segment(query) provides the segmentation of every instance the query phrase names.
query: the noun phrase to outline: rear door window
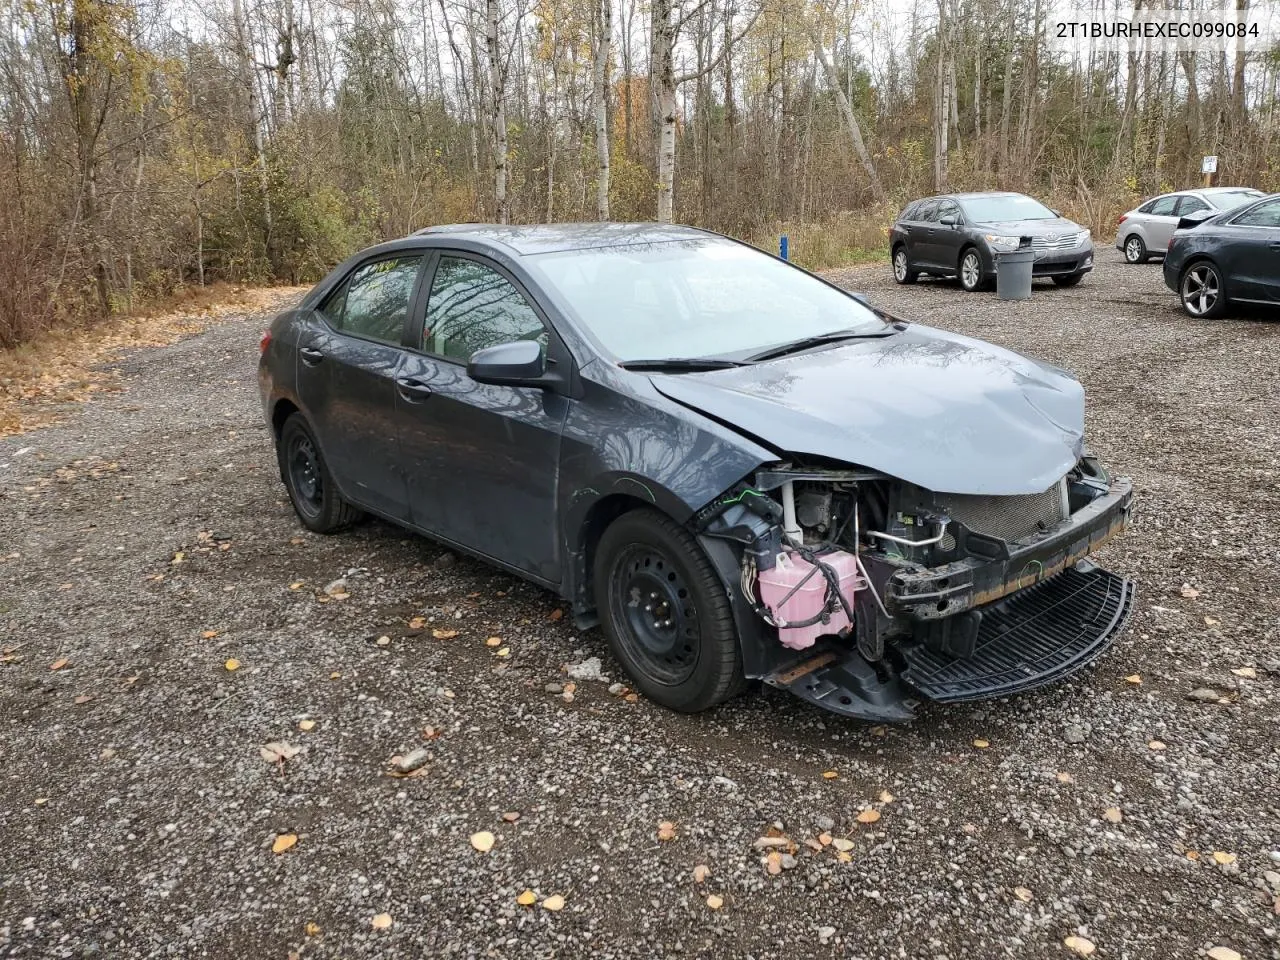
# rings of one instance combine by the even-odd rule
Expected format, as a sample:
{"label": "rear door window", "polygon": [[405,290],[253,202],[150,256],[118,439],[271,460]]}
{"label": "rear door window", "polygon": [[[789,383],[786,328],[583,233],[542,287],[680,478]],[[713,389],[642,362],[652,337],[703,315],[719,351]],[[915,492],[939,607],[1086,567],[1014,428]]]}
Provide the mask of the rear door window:
{"label": "rear door window", "polygon": [[1275,228],[1280,228],[1280,200],[1272,200],[1261,204],[1238,216],[1232,222],[1239,225]]}
{"label": "rear door window", "polygon": [[320,311],[333,328],[347,334],[391,344],[400,344],[423,257],[420,253],[376,260],[363,264],[355,269],[346,282],[326,300]]}
{"label": "rear door window", "polygon": [[938,218],[938,210],[939,202],[936,200],[929,200],[921,203],[920,207],[917,211],[914,220],[922,222],[936,222]]}
{"label": "rear door window", "polygon": [[945,217],[952,217],[958,222],[962,219],[959,207],[954,201],[948,200],[943,200],[938,202],[936,219],[940,221]]}
{"label": "rear door window", "polygon": [[1177,208],[1177,216],[1184,216],[1197,211],[1209,209],[1209,205],[1199,198],[1192,196],[1183,196]]}
{"label": "rear door window", "polygon": [[1179,197],[1175,196],[1165,196],[1157,199],[1150,204],[1150,210],[1144,211],[1157,216],[1173,216],[1178,203]]}

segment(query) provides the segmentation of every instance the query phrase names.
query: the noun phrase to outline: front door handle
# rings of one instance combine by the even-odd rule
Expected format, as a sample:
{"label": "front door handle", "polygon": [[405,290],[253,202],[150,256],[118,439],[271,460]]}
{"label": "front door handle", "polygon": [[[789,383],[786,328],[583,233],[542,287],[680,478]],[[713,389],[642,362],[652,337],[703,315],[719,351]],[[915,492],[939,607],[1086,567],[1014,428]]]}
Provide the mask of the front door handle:
{"label": "front door handle", "polygon": [[1269,245],[1271,249],[1276,250],[1280,250],[1280,241],[1271,241]]}
{"label": "front door handle", "polygon": [[429,397],[432,393],[432,388],[426,383],[413,377],[398,377],[395,382],[401,394],[407,400],[412,402]]}
{"label": "front door handle", "polygon": [[299,351],[304,363],[310,366],[314,366],[324,359],[324,353],[316,348],[303,346]]}

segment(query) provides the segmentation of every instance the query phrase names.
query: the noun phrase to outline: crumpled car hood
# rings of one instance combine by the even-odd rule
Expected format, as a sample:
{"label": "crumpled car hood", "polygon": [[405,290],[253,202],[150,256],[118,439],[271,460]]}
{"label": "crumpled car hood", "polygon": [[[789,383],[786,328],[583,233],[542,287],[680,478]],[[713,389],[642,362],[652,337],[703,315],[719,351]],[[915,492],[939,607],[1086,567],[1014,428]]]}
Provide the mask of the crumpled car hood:
{"label": "crumpled car hood", "polygon": [[1085,228],[1076,223],[1065,218],[1043,219],[1004,221],[987,221],[973,224],[974,227],[991,230],[992,234],[1021,236],[1044,237],[1083,232]]}
{"label": "crumpled car hood", "polygon": [[934,491],[961,494],[1018,495],[1044,492],[1076,463],[1082,451],[1084,396],[1082,386],[1066,372],[985,342],[914,324],[901,332],[747,366],[716,371],[650,377],[657,390],[668,397],[757,438],[781,453],[823,457],[876,470]]}

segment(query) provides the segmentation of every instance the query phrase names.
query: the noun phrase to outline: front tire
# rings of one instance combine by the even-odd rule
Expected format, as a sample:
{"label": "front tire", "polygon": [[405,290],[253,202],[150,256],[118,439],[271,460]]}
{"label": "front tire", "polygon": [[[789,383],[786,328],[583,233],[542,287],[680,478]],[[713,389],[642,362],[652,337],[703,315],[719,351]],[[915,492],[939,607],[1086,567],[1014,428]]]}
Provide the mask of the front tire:
{"label": "front tire", "polygon": [[1125,241],[1123,250],[1126,261],[1130,264],[1142,264],[1147,262],[1149,254],[1142,238],[1136,235],[1130,235]]}
{"label": "front tire", "polygon": [[598,545],[593,573],[596,606],[612,653],[644,696],[670,709],[689,713],[703,711],[739,693],[745,685],[738,638],[728,597],[707,556],[684,528],[656,510],[638,509],[624,514],[607,528]]}
{"label": "front tire", "polygon": [[277,455],[281,474],[296,514],[303,525],[314,532],[324,534],[335,533],[357,521],[363,514],[342,498],[323,459],[313,433],[301,413],[292,413],[284,423],[277,444]]}
{"label": "front tire", "polygon": [[1083,272],[1065,275],[1053,276],[1053,281],[1057,286],[1067,288],[1076,286],[1081,282],[1085,275]]}
{"label": "front tire", "polygon": [[961,256],[958,269],[958,273],[961,286],[967,292],[976,292],[984,289],[986,283],[984,275],[981,256],[975,248],[969,247]]}
{"label": "front tire", "polygon": [[1187,314],[1198,319],[1210,319],[1219,317],[1224,313],[1227,303],[1226,289],[1221,273],[1215,265],[1206,259],[1192,263],[1184,272],[1179,285],[1179,291],[1183,307]]}
{"label": "front tire", "polygon": [[905,246],[900,246],[894,251],[892,262],[894,277],[896,282],[903,285],[914,284],[918,278],[918,272],[911,270]]}

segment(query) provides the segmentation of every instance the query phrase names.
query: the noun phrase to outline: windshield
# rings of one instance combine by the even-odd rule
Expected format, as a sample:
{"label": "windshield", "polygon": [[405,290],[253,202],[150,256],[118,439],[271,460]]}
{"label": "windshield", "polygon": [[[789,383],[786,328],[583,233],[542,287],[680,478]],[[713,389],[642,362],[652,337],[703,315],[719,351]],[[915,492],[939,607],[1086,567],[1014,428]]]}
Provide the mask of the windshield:
{"label": "windshield", "polygon": [[1002,195],[963,199],[960,202],[968,220],[972,222],[996,222],[1026,220],[1040,220],[1057,219],[1057,215],[1051,210],[1032,198],[1022,195]]}
{"label": "windshield", "polygon": [[887,326],[873,311],[844,292],[762,252],[725,239],[705,238],[542,254],[529,258],[577,315],[579,322],[618,360],[716,357],[751,353],[799,339],[841,331],[878,332]]}
{"label": "windshield", "polygon": [[1211,194],[1207,196],[1216,208],[1224,211],[1231,210],[1253,200],[1266,196],[1260,191],[1249,189],[1243,189],[1236,191],[1224,191]]}

